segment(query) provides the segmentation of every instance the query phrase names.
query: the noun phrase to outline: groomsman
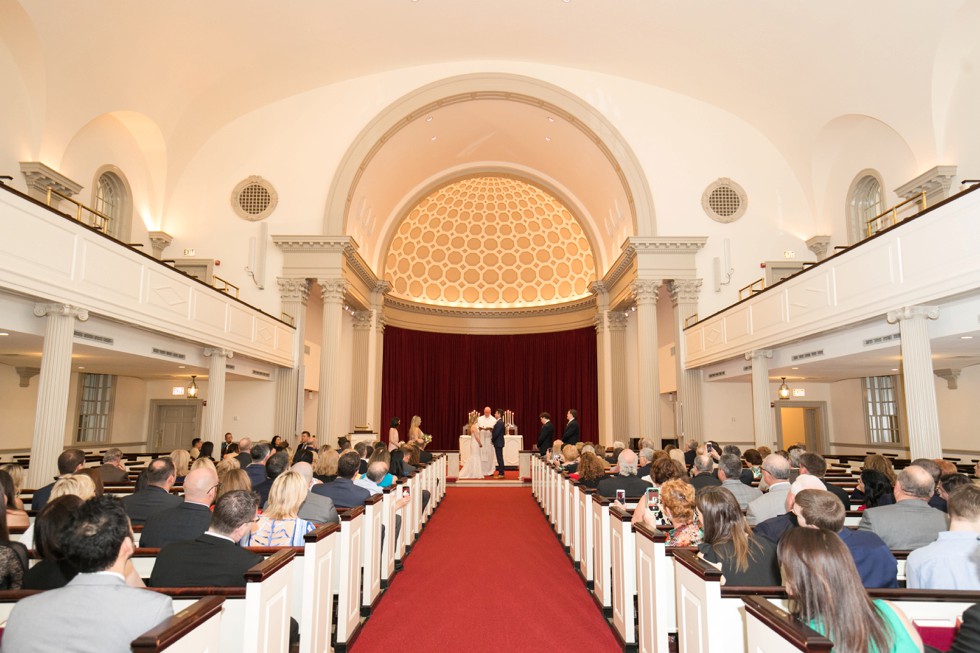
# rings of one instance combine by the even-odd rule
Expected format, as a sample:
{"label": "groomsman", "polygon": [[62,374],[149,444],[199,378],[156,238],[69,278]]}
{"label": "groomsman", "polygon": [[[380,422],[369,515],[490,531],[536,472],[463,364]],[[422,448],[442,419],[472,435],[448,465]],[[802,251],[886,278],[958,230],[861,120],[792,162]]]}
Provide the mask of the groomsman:
{"label": "groomsman", "polygon": [[553,444],[554,436],[554,427],[548,412],[543,412],[538,416],[542,425],[538,440],[538,450],[542,456],[546,456],[548,451]]}
{"label": "groomsman", "polygon": [[225,455],[228,453],[228,447],[233,441],[233,434],[229,432],[224,434],[224,440],[221,444],[220,453],[220,459],[223,460]]}
{"label": "groomsman", "polygon": [[495,450],[497,468],[494,477],[503,479],[505,475],[504,464],[503,451],[505,444],[505,426],[502,417],[503,413],[502,409],[497,409],[494,414],[496,421],[493,426],[491,441]]}
{"label": "groomsman", "polygon": [[578,443],[580,437],[579,426],[577,419],[577,410],[573,409],[569,409],[566,415],[568,422],[563,434],[562,439],[563,444],[569,444],[574,445]]}

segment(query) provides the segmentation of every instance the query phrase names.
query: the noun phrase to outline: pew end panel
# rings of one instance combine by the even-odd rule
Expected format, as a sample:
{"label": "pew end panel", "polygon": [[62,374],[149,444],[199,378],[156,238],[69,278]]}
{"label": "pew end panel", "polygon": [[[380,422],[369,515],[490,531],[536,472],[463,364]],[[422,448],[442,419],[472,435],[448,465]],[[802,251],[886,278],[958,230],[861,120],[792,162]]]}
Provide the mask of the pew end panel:
{"label": "pew end panel", "polygon": [[200,599],[151,630],[136,638],[131,644],[132,653],[157,653],[165,650],[169,653],[204,653],[218,651],[220,647],[222,614],[225,597],[210,596]]}

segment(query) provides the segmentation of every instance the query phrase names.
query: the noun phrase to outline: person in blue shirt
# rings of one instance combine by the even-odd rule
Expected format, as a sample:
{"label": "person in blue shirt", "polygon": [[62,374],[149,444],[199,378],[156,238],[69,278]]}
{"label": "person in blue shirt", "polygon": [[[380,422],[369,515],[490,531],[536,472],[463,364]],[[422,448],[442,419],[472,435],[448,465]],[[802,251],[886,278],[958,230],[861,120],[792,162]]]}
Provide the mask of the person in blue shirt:
{"label": "person in blue shirt", "polygon": [[909,554],[906,565],[907,587],[912,588],[943,590],[965,590],[980,591],[980,487],[971,483],[959,487],[949,494],[948,511],[950,518],[949,530],[940,532],[936,541]]}

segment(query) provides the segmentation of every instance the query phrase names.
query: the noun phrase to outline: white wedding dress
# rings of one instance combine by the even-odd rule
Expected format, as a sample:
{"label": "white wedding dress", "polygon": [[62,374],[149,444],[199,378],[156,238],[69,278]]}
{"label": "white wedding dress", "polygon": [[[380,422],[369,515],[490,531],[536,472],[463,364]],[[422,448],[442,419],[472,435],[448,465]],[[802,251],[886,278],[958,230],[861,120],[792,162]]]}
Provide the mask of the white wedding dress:
{"label": "white wedding dress", "polygon": [[483,479],[486,475],[483,471],[483,463],[481,457],[483,450],[490,443],[484,443],[484,447],[480,446],[476,430],[471,430],[470,437],[470,450],[466,465],[459,471],[458,479]]}

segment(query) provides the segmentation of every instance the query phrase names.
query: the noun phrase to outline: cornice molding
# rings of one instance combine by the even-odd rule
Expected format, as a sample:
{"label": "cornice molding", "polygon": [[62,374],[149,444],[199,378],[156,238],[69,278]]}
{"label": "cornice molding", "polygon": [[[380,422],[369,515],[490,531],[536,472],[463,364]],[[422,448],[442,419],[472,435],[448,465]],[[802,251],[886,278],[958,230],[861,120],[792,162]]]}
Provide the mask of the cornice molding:
{"label": "cornice molding", "polygon": [[708,237],[678,237],[632,237],[627,240],[623,247],[633,249],[636,253],[647,252],[653,253],[670,251],[671,252],[683,251],[695,253],[704,247]]}
{"label": "cornice molding", "polygon": [[389,309],[424,315],[461,318],[497,318],[508,319],[545,316],[572,313],[595,307],[595,297],[587,297],[571,302],[553,305],[515,308],[509,309],[484,309],[447,307],[421,304],[389,296],[385,300],[385,307]]}
{"label": "cornice molding", "polygon": [[303,235],[272,235],[272,239],[275,245],[285,252],[290,253],[294,252],[311,253],[342,253],[346,255],[349,249],[355,252],[359,248],[355,240],[349,236]]}

